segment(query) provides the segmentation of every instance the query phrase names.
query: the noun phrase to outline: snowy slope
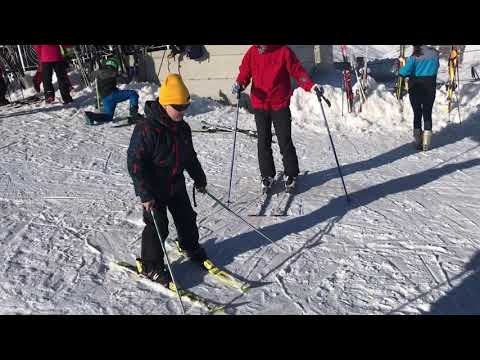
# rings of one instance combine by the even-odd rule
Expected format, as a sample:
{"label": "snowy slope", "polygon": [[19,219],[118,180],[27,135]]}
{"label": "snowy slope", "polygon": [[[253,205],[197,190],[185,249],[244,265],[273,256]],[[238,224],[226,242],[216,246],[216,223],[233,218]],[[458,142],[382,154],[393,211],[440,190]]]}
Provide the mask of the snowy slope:
{"label": "snowy slope", "polygon": [[[476,298],[479,290],[480,162],[479,83],[467,81],[462,86],[461,123],[457,112],[446,114],[445,91],[439,87],[434,111],[434,149],[426,153],[414,152],[411,142],[412,115],[407,96],[402,106],[382,85],[374,85],[362,114],[341,116],[341,89],[327,86],[326,95],[333,103],[326,113],[352,203],[346,203],[329,140],[317,100],[311,95],[298,88],[292,97],[293,135],[302,171],[307,172],[299,180],[298,193],[289,204],[281,194],[273,197],[269,210],[278,205],[287,209],[288,217],[250,217],[259,196],[255,139],[238,134],[234,192],[232,208],[274,240],[283,252],[261,238],[207,197],[197,195],[200,241],[215,262],[242,278],[255,282],[256,287],[243,295],[216,282],[175,257],[174,268],[181,285],[220,303],[228,304],[226,312],[232,314],[361,314],[480,313],[480,306]],[[79,90],[74,95],[78,108],[38,104],[14,109],[0,108],[0,310],[1,314],[180,314],[180,308],[176,300],[131,280],[126,274],[111,269],[108,263],[114,259],[133,260],[139,253],[142,227],[141,210],[126,169],[126,154],[132,127],[114,128],[110,124],[92,127],[84,126],[82,111],[95,109],[93,94],[88,90]],[[194,133],[194,143],[208,178],[209,190],[221,199],[227,195],[232,133]],[[203,121],[230,126],[234,121],[235,109],[195,95],[185,120],[195,129]],[[154,98],[159,89],[148,84],[128,85],[139,91],[141,103]],[[253,115],[241,109],[239,128],[254,129]],[[465,67],[478,61],[474,51],[465,54]],[[278,171],[282,169],[278,147],[273,146]],[[189,314],[205,313],[200,308],[187,306]],[[118,107],[119,114],[127,112],[127,104]]]}

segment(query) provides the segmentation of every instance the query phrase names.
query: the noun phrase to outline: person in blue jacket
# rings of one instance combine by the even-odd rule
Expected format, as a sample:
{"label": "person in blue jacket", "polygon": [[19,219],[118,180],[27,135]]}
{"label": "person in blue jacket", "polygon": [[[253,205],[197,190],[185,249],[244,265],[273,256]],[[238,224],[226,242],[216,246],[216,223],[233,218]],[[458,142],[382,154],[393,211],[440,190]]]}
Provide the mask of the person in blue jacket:
{"label": "person in blue jacket", "polygon": [[[439,55],[438,51],[425,45],[413,45],[413,52],[404,65],[399,71],[400,76],[409,78],[408,85],[409,96],[414,115],[414,134],[415,144],[417,149],[426,151],[431,147],[432,129],[432,110],[436,94],[436,82],[439,66]],[[422,132],[422,118],[423,117],[424,129]]]}

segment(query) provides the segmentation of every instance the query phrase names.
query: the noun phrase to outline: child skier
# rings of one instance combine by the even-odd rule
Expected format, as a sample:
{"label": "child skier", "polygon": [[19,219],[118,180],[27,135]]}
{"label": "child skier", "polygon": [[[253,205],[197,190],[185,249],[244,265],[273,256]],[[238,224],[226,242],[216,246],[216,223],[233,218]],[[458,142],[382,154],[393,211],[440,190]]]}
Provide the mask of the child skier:
{"label": "child skier", "polygon": [[101,113],[85,112],[87,123],[91,125],[95,122],[105,122],[112,121],[114,116],[115,110],[118,103],[129,100],[130,106],[130,118],[134,121],[140,116],[138,113],[138,100],[139,96],[135,90],[119,90],[117,87],[117,80],[119,77],[118,71],[120,67],[119,60],[115,57],[111,57],[105,61],[101,68],[93,72],[90,76],[92,80],[96,79],[97,83],[98,93],[97,95],[103,103],[103,112]]}
{"label": "child skier", "polygon": [[[168,237],[168,227],[167,208],[172,215],[177,231],[180,247],[190,259],[201,264],[207,259],[205,251],[199,244],[199,236],[196,220],[197,215],[192,208],[187,192],[183,172],[187,171],[194,181],[194,186],[199,192],[204,193],[207,183],[206,177],[193,146],[191,130],[188,124],[183,121],[183,115],[190,103],[190,95],[180,76],[176,74],[169,74],[161,86],[158,101],[147,101],[145,105],[146,119],[136,125],[132,135],[127,155],[128,169],[133,181],[136,195],[140,197],[143,207],[143,218],[146,225],[142,234],[141,258],[136,260],[138,271],[152,280],[167,286],[171,280],[170,274],[165,267],[163,257],[164,256],[160,242]],[[155,210],[155,216],[160,229],[161,240],[158,236],[150,211]]]}
{"label": "child skier", "polygon": [[251,95],[251,100],[254,110],[258,139],[257,145],[259,166],[262,180],[262,191],[267,192],[273,184],[275,173],[275,167],[271,148],[272,140],[272,134],[271,127],[273,122],[283,160],[286,190],[290,191],[294,189],[299,170],[298,160],[291,136],[291,116],[289,105],[292,92],[290,80],[290,75],[295,78],[298,85],[306,91],[314,92],[317,87],[323,94],[323,90],[319,85],[314,84],[291,49],[285,45],[253,45],[246,53],[240,66],[240,72],[231,92],[237,94],[245,89],[252,80]]}
{"label": "child skier", "polygon": [[[432,110],[436,94],[436,82],[439,66],[439,56],[437,50],[423,45],[413,45],[414,49],[412,55],[408,59],[403,67],[399,70],[399,74],[404,77],[409,77],[408,87],[410,101],[414,114],[414,128],[413,132],[416,149],[426,151],[430,148],[432,135]],[[422,134],[422,115],[424,123],[424,130]]]}

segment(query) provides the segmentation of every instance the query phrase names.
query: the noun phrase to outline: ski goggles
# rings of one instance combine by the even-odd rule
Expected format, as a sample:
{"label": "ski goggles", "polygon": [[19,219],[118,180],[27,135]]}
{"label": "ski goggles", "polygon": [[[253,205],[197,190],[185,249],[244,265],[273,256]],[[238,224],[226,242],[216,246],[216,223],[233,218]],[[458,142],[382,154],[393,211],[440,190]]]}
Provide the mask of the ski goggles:
{"label": "ski goggles", "polygon": [[169,105],[177,111],[180,112],[186,111],[187,109],[190,105],[190,103],[182,105],[171,104]]}

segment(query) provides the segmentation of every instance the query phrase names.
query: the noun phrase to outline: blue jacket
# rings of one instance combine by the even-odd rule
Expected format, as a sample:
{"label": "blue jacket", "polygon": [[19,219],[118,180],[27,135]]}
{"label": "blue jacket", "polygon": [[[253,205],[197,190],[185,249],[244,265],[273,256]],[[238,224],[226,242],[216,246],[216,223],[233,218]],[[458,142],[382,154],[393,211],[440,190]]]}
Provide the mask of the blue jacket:
{"label": "blue jacket", "polygon": [[417,56],[413,55],[409,57],[405,65],[399,70],[399,74],[404,77],[432,77],[436,78],[438,72],[439,66],[439,59],[438,52],[434,49],[424,45],[421,47],[423,55]]}

